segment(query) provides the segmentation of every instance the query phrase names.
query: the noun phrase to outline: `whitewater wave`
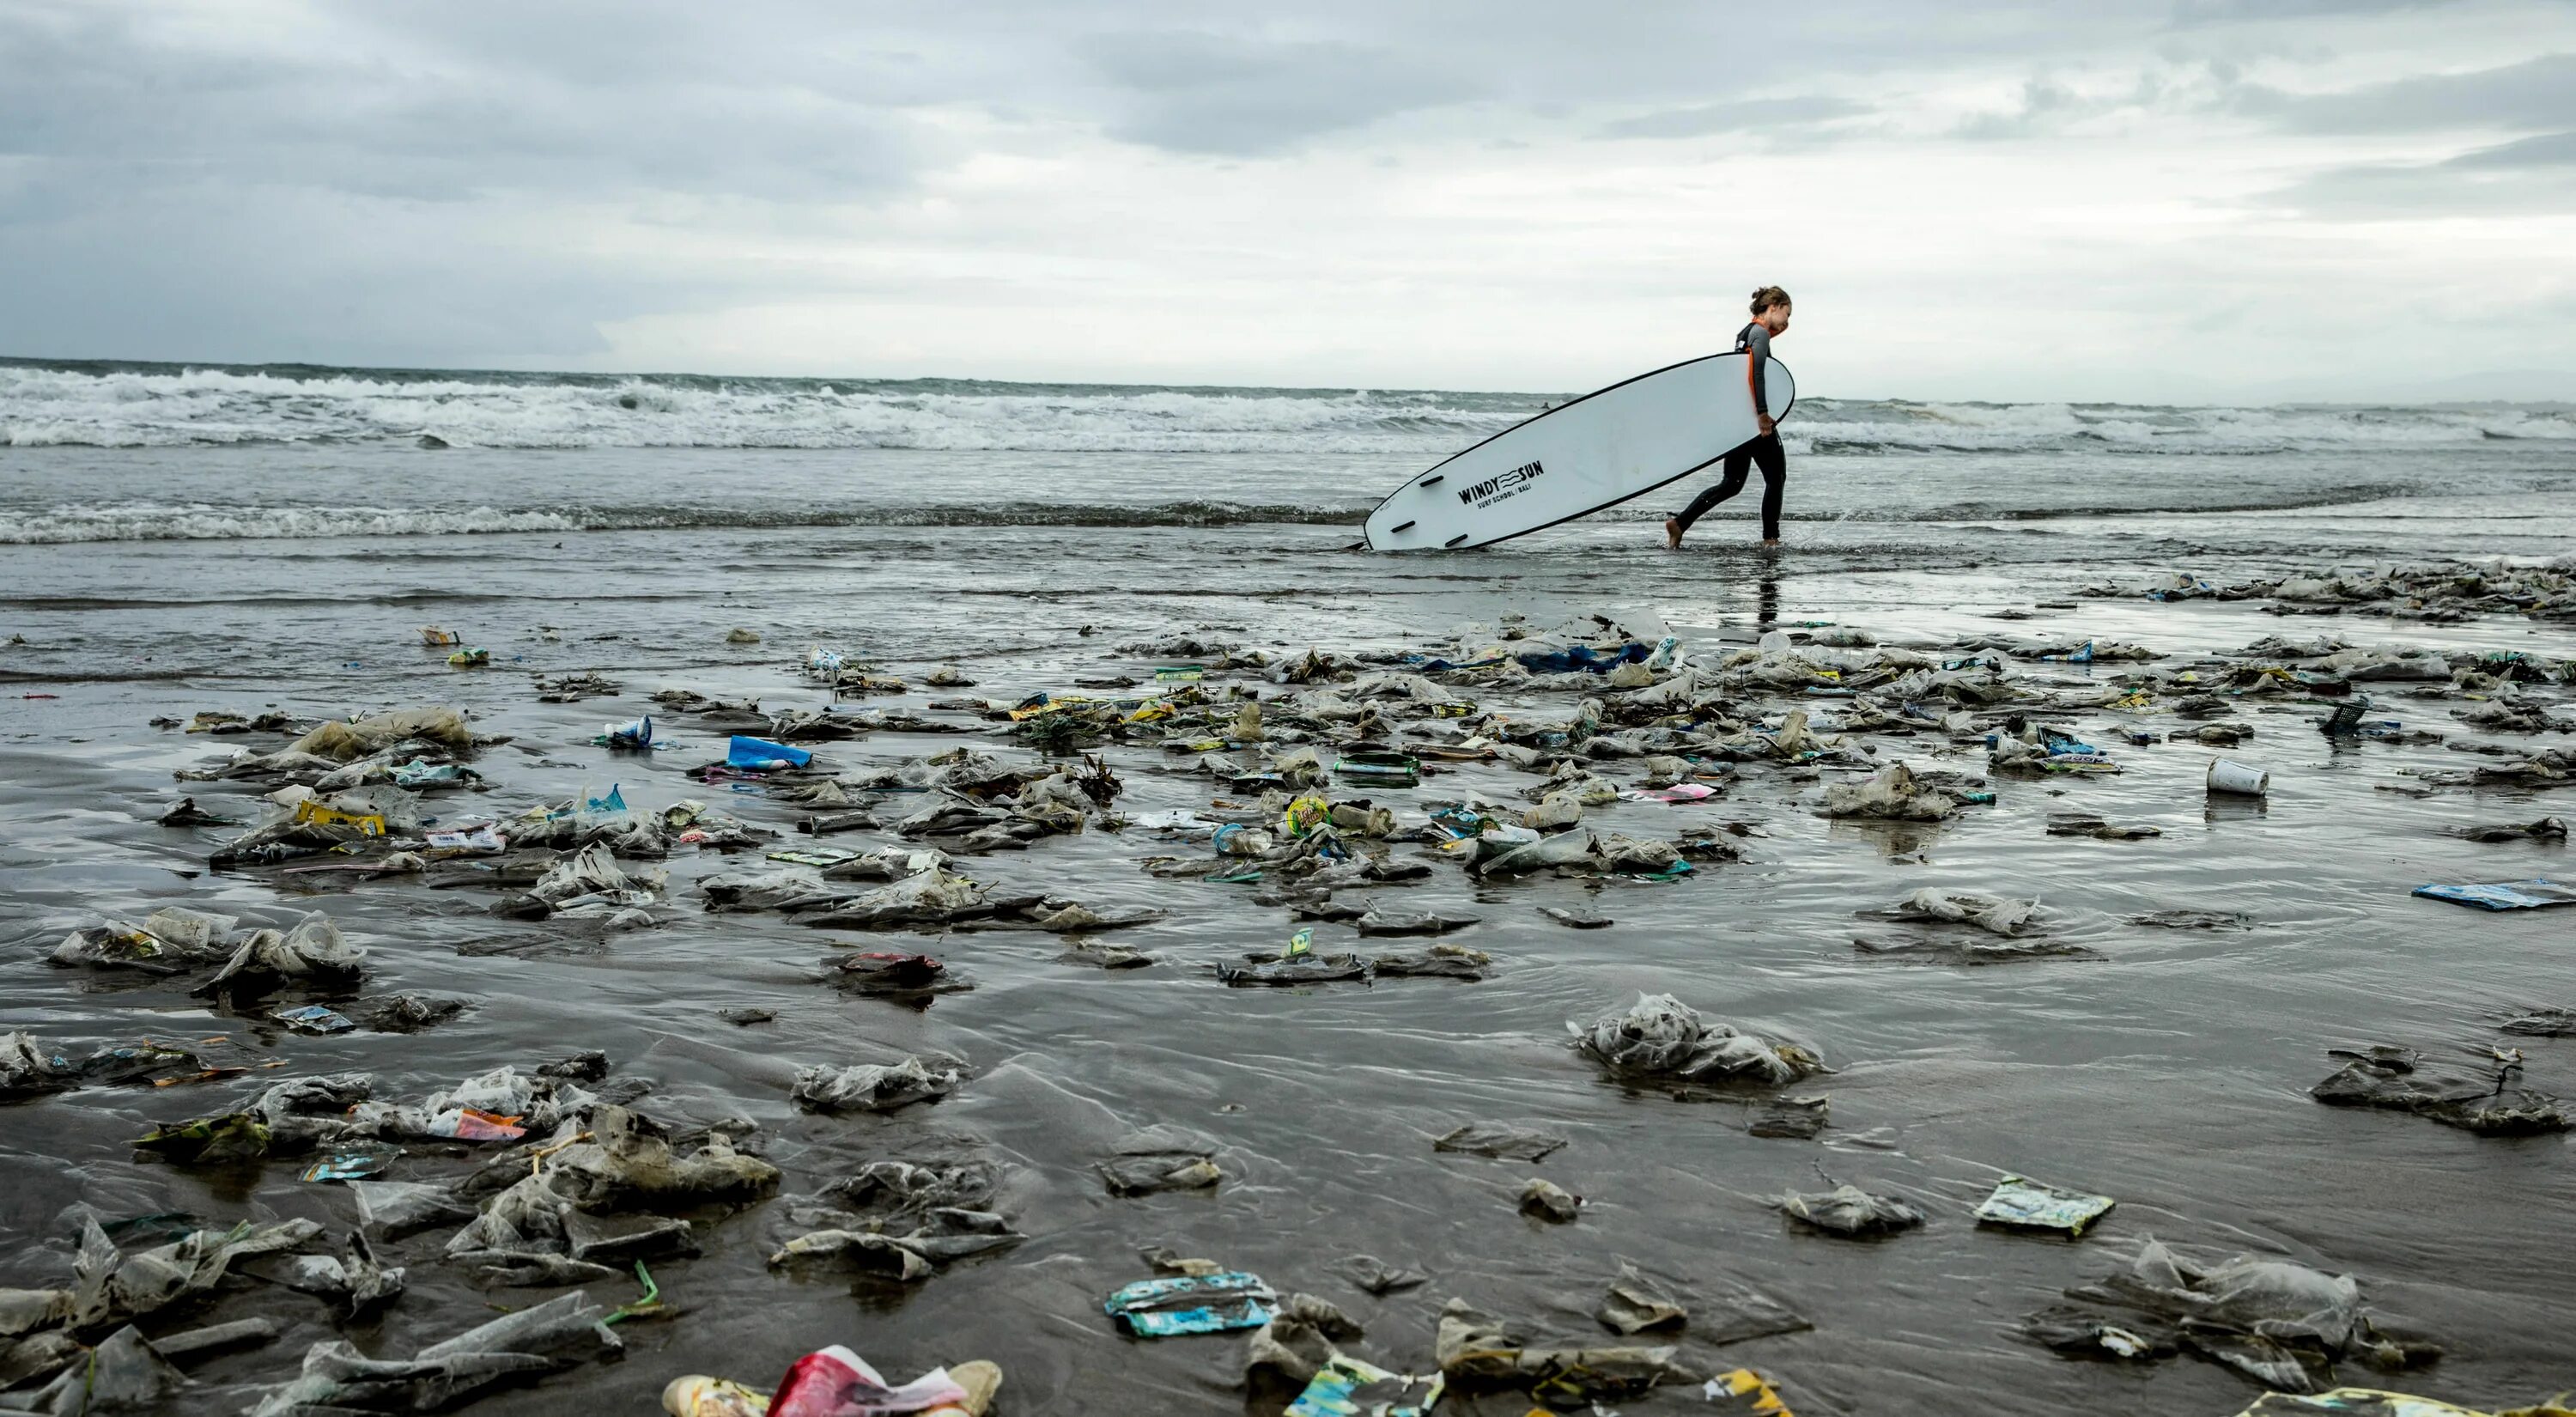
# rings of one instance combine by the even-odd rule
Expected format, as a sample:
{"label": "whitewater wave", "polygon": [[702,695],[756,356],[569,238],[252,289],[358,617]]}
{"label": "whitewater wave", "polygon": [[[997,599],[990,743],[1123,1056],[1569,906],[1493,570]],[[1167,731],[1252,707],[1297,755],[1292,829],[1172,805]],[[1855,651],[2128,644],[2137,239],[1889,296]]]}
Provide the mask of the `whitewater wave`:
{"label": "whitewater wave", "polygon": [[[1031,452],[1413,454],[1432,461],[1534,415],[1562,395],[1397,391],[1112,387],[937,381],[849,381],[36,363],[0,361],[0,445],[134,447],[434,440],[454,447],[888,449]],[[2464,447],[2495,440],[2576,441],[2576,408],[2560,405],[2200,408],[2062,404],[1947,404],[1819,399],[1803,401],[1781,431],[1795,453],[2043,452],[2249,454],[2377,448]]]}
{"label": "whitewater wave", "polygon": [[1317,507],[1184,501],[1130,506],[1030,503],[760,509],[682,506],[413,509],[355,506],[217,506],[205,504],[132,504],[71,506],[0,514],[0,545],[133,541],[286,539],[680,529],[750,530],[847,526],[901,527],[1048,526],[1085,527],[1211,527],[1270,524],[1354,525],[1366,516],[1367,507]]}
{"label": "whitewater wave", "polygon": [[[700,529],[746,531],[844,527],[921,527],[1213,528],[1268,525],[1359,526],[1370,505],[1294,505],[1185,500],[1134,504],[1014,502],[954,504],[747,507],[730,505],[543,506],[422,509],[368,506],[283,506],[158,503],[76,504],[0,513],[0,545],[163,541],[414,537]],[[2410,485],[2355,483],[2309,492],[2177,506],[2104,502],[2050,508],[1977,500],[1925,506],[1789,510],[1792,522],[1928,523],[2037,522],[2102,516],[2215,514],[2330,507],[2407,494]],[[1644,498],[1593,514],[1607,521],[1657,521],[1669,514],[1663,500]]]}

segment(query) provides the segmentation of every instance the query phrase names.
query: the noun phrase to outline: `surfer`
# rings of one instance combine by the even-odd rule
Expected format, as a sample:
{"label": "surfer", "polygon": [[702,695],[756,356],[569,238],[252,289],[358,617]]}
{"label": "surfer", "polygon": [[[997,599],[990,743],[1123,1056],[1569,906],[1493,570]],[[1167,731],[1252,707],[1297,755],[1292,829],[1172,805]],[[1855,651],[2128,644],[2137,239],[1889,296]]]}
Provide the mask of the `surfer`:
{"label": "surfer", "polygon": [[1744,489],[1749,469],[1758,466],[1764,479],[1762,507],[1763,546],[1780,545],[1779,525],[1785,484],[1785,455],[1767,404],[1766,375],[1772,339],[1788,330],[1791,316],[1791,300],[1785,289],[1768,285],[1751,293],[1751,320],[1736,337],[1735,350],[1747,354],[1746,371],[1759,431],[1757,438],[1725,455],[1720,483],[1700,493],[1681,513],[1664,521],[1669,548],[1679,549],[1684,535],[1701,516]]}

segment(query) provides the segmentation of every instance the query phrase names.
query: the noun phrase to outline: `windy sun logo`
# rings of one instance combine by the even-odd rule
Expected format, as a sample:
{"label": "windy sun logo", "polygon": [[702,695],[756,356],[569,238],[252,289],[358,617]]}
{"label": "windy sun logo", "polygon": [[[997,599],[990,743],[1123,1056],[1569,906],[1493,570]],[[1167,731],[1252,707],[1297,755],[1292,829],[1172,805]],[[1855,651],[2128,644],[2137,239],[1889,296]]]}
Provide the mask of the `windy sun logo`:
{"label": "windy sun logo", "polygon": [[1519,493],[1544,474],[1543,463],[1534,460],[1481,482],[1461,489],[1458,494],[1462,504],[1480,508]]}

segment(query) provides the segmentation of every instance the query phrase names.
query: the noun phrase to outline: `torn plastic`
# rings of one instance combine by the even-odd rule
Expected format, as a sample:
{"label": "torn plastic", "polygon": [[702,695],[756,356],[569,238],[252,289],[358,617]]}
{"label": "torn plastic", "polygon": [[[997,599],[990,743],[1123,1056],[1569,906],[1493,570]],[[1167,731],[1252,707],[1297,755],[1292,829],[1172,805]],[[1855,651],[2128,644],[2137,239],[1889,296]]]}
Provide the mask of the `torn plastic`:
{"label": "torn plastic", "polygon": [[1940,821],[1956,815],[1960,805],[1949,792],[1920,785],[1907,765],[1893,762],[1862,783],[1827,787],[1822,815],[1833,818],[1866,818],[1918,821]]}
{"label": "torn plastic", "polygon": [[1424,1417],[1433,1411],[1445,1389],[1445,1377],[1439,1373],[1424,1377],[1394,1373],[1336,1351],[1322,1361],[1300,1395],[1285,1408],[1281,1417]]}
{"label": "torn plastic", "polygon": [[1606,1015],[1588,1027],[1567,1021],[1577,1049],[1623,1078],[1702,1083],[1744,1082],[1777,1085],[1791,1083],[1825,1070],[1817,1055],[1800,1045],[1763,1039],[1722,1023],[1709,1023],[1672,995],[1641,995],[1626,1013]]}
{"label": "torn plastic", "polygon": [[1979,1222],[2011,1228],[2061,1231],[2071,1238],[2079,1238],[2090,1225],[2116,1206],[2113,1198],[2066,1190],[2008,1175],[1999,1179],[1994,1191],[1973,1212]]}
{"label": "torn plastic", "polygon": [[1258,1276],[1242,1272],[1226,1272],[1207,1276],[1176,1276],[1133,1283],[1112,1292],[1104,1301],[1104,1310],[1124,1331],[1134,1336],[1153,1338],[1257,1328],[1269,1324],[1276,1314],[1277,1294]]}
{"label": "torn plastic", "polygon": [[1470,1122],[1459,1126],[1434,1140],[1434,1150],[1444,1152],[1461,1152],[1492,1158],[1536,1162],[1569,1145],[1565,1137],[1535,1129],[1497,1122]]}
{"label": "torn plastic", "polygon": [[893,1065],[866,1064],[839,1069],[816,1065],[800,1068],[790,1092],[790,1099],[811,1110],[884,1112],[950,1095],[959,1084],[960,1074],[955,1068],[934,1072],[917,1057],[908,1057]]}
{"label": "torn plastic", "polygon": [[963,1413],[980,1407],[948,1368],[937,1368],[901,1386],[891,1383],[861,1357],[842,1345],[832,1345],[796,1359],[768,1402],[767,1417],[901,1417],[906,1414],[946,1411]]}
{"label": "torn plastic", "polygon": [[1117,1143],[1114,1154],[1096,1165],[1112,1195],[1133,1196],[1172,1190],[1206,1189],[1220,1184],[1224,1175],[1213,1159],[1218,1147],[1214,1139],[1176,1127],[1157,1125],[1129,1134]]}
{"label": "torn plastic", "polygon": [[2530,1136],[2576,1129],[2576,1120],[2559,1099],[2525,1088],[2509,1088],[2506,1081],[2520,1066],[2517,1052],[2488,1070],[2448,1064],[2427,1068],[2412,1050],[2382,1046],[2367,1051],[2331,1050],[2329,1054],[2347,1059],[2343,1067],[2310,1090],[2314,1099],[2331,1106],[2361,1107],[2407,1112],[2484,1136]]}
{"label": "torn plastic", "polygon": [[1788,1217],[1819,1232],[1845,1238],[1877,1238],[1922,1225],[1924,1214],[1902,1198],[1870,1193],[1845,1183],[1828,1192],[1785,1195],[1777,1204]]}
{"label": "torn plastic", "polygon": [[1554,1224],[1572,1223],[1577,1217],[1584,1202],[1582,1198],[1543,1178],[1532,1178],[1525,1183],[1518,1195],[1519,1210],[1523,1213]]}
{"label": "torn plastic", "polygon": [[558,1372],[590,1358],[622,1352],[622,1342],[604,1321],[610,1314],[577,1291],[501,1317],[419,1351],[410,1359],[370,1359],[344,1340],[316,1343],[305,1355],[301,1377],[269,1390],[248,1417],[331,1417],[351,1410],[428,1412],[456,1406],[496,1384]]}
{"label": "torn plastic", "polygon": [[356,982],[363,975],[366,950],[348,943],[332,920],[317,912],[308,915],[289,932],[261,929],[245,939],[213,977],[192,992],[200,995],[260,992],[286,985],[344,986]]}
{"label": "torn plastic", "polygon": [[1671,1366],[1675,1347],[1528,1347],[1517,1340],[1503,1322],[1453,1297],[1442,1310],[1436,1341],[1437,1360],[1444,1377],[1461,1388],[1522,1388],[1544,1401],[1565,1403],[1638,1397],[1666,1378],[1687,1378]]}

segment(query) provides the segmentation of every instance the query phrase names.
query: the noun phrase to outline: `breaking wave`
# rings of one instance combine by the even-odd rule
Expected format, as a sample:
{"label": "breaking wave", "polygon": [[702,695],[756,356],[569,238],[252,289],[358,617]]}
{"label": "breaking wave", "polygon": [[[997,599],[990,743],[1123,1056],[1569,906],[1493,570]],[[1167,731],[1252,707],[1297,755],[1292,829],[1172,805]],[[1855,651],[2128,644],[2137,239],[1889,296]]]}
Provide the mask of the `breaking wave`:
{"label": "breaking wave", "polygon": [[[0,361],[0,446],[138,447],[433,440],[453,447],[902,449],[1035,452],[1367,453],[1446,454],[1518,423],[1564,395],[1422,391],[1082,386],[954,381],[821,380],[327,369],[307,366],[211,366]],[[2252,454],[2307,450],[2462,447],[2495,440],[2576,441],[2576,407],[2553,405],[2170,407],[2082,404],[1923,403],[1818,399],[1802,402],[1782,430],[1794,451],[1837,453],[2043,452]]]}
{"label": "breaking wave", "polygon": [[892,527],[1058,526],[1081,527],[1212,527],[1267,524],[1358,525],[1368,509],[1183,501],[1133,506],[1026,503],[750,510],[721,506],[684,506],[409,509],[354,506],[217,506],[206,504],[134,504],[54,507],[38,511],[0,512],[0,545],[128,541],[222,540],[455,535],[702,528],[748,530],[843,526]]}

